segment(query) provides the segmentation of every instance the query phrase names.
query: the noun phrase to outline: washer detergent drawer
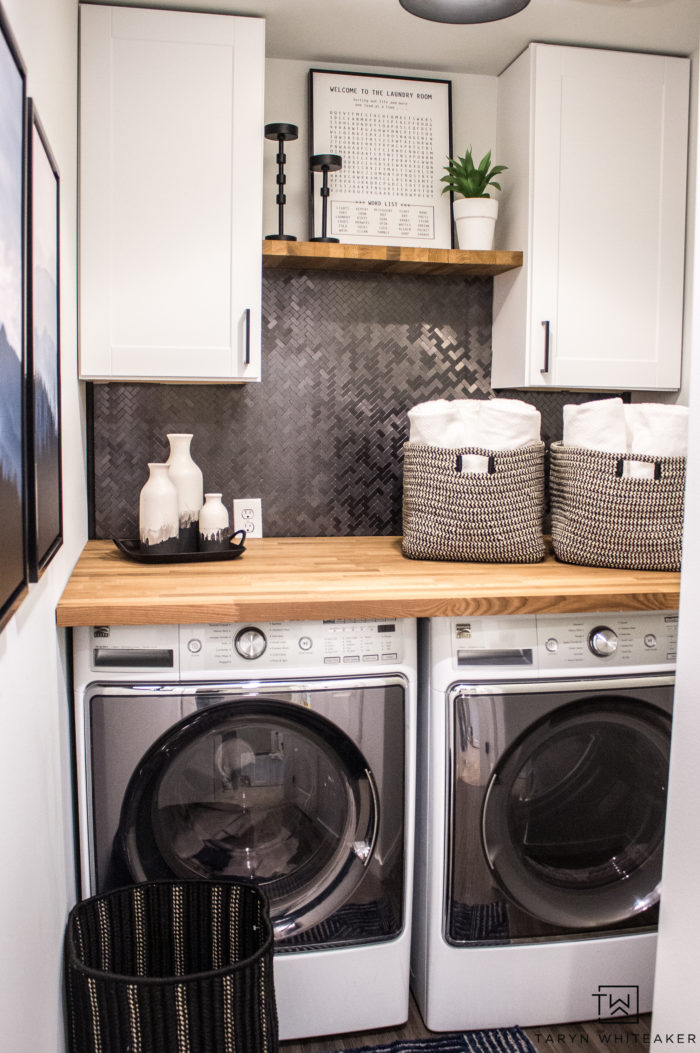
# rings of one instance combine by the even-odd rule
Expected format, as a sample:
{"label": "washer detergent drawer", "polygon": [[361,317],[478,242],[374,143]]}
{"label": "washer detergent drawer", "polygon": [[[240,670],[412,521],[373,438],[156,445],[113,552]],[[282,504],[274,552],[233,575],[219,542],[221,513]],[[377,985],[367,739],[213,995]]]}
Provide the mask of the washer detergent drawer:
{"label": "washer detergent drawer", "polygon": [[508,685],[454,689],[450,701],[451,763],[449,817],[449,859],[446,902],[446,937],[451,943],[508,942],[543,937],[593,936],[618,929],[646,928],[656,923],[661,871],[670,744],[672,687],[667,678],[664,686],[621,688],[610,682],[588,690],[567,691],[550,684],[546,689]]}
{"label": "washer detergent drawer", "polygon": [[319,687],[307,682],[301,690],[282,684],[252,684],[96,686],[88,692],[86,710],[91,811],[90,826],[94,891],[101,892],[121,884],[169,877],[250,880],[263,888],[269,898],[278,949],[320,945],[389,939],[403,928],[404,802],[400,789],[405,783],[404,731],[406,688],[402,676]]}

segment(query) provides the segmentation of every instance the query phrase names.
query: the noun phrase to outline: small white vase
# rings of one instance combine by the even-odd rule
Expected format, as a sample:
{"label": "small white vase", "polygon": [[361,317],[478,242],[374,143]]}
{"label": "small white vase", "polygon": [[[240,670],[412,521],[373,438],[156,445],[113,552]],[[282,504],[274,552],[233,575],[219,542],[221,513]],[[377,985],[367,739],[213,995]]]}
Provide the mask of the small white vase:
{"label": "small white vase", "polygon": [[489,251],[493,249],[495,226],[498,213],[499,201],[494,199],[477,197],[457,199],[453,202],[453,214],[457,235],[458,248],[463,251],[482,250]]}
{"label": "small white vase", "polygon": [[140,493],[139,506],[139,532],[140,546],[143,551],[162,554],[176,552],[180,549],[179,534],[179,519],[177,490],[170,476],[168,465],[164,463],[148,463],[149,477]]}
{"label": "small white vase", "polygon": [[167,461],[171,479],[177,490],[181,547],[187,550],[197,550],[197,528],[199,513],[203,503],[203,478],[202,471],[193,460],[190,451],[190,445],[193,435],[188,433],[171,433],[167,435],[170,445],[170,454]]}
{"label": "small white vase", "polygon": [[199,514],[198,545],[200,551],[216,551],[229,550],[229,516],[227,510],[222,502],[220,493],[207,493],[205,497],[205,502]]}

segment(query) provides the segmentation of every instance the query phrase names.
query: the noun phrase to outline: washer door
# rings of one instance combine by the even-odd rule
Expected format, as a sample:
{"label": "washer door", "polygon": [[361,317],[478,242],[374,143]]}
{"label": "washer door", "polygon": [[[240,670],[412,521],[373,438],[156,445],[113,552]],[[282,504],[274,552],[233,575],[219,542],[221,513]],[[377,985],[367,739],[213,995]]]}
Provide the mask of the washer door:
{"label": "washer door", "polygon": [[482,814],[482,841],[487,863],[505,894],[527,913],[546,922],[571,930],[617,924],[647,909],[659,899],[671,723],[668,715],[641,700],[605,696],[566,705],[529,728],[500,759],[487,785]]}
{"label": "washer door", "polygon": [[215,704],[184,719],[150,747],[132,776],[125,795],[116,845],[134,881],[171,877],[251,880],[264,888],[268,896],[277,939],[299,933],[323,920],[348,899],[364,874],[374,851],[379,825],[379,806],[374,780],[362,753],[341,729],[321,715],[276,699],[239,697],[234,701]]}

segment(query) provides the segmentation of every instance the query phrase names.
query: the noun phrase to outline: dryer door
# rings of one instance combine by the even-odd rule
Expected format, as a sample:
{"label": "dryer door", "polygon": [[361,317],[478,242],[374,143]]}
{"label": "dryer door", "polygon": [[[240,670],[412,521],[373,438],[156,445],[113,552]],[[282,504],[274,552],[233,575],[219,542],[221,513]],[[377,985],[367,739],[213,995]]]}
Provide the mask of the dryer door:
{"label": "dryer door", "polygon": [[671,720],[665,712],[639,699],[600,695],[565,705],[532,725],[503,753],[486,786],[482,815],[483,848],[491,873],[508,897],[527,914],[570,932],[614,925],[643,912],[658,900],[661,872]]}
{"label": "dryer door", "polygon": [[[308,933],[347,903],[370,872],[380,832],[379,793],[372,770],[362,751],[338,725],[308,707],[271,697],[231,696],[224,691],[198,697],[198,709],[171,728],[152,745],[134,771],[125,792],[115,851],[134,882],[169,877],[251,880],[268,893],[277,943]],[[382,869],[389,861],[380,859],[372,888],[381,894]],[[387,702],[403,693],[390,688],[376,693]],[[393,934],[379,926],[378,939]],[[344,942],[342,933],[335,930],[335,942]],[[360,692],[353,697],[362,713]],[[352,943],[352,924],[344,936]],[[308,940],[322,939],[317,930]]]}

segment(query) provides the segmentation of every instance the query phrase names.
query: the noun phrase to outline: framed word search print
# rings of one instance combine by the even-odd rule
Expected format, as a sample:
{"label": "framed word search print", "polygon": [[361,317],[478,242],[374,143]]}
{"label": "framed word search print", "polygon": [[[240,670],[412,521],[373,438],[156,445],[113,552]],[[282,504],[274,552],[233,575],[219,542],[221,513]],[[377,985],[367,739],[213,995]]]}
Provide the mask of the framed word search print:
{"label": "framed word search print", "polygon": [[[311,155],[340,155],[341,169],[328,173],[328,235],[344,243],[452,248],[451,194],[442,195],[444,168],[452,152],[451,121],[451,82],[441,80],[311,69],[309,75]],[[319,235],[321,227],[321,174],[310,173],[311,236]]]}

